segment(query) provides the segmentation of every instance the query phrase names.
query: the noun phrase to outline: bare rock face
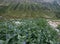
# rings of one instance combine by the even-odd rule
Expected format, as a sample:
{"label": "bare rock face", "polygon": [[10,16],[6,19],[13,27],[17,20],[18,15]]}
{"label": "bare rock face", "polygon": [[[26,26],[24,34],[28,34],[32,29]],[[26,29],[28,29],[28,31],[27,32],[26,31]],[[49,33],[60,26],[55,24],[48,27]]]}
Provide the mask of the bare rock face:
{"label": "bare rock face", "polygon": [[54,29],[60,34],[60,30],[58,29],[57,28],[60,23],[60,22],[54,21],[50,21],[52,20],[48,21],[49,25]]}
{"label": "bare rock face", "polygon": [[51,26],[51,27],[55,28],[59,25],[57,23],[52,21],[48,21],[48,22]]}

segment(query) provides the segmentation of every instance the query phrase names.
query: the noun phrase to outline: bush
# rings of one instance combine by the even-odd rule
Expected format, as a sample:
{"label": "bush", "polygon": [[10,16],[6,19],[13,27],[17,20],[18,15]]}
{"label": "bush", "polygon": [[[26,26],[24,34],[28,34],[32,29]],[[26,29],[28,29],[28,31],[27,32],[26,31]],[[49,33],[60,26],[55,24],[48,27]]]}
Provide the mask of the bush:
{"label": "bush", "polygon": [[11,20],[3,22],[0,22],[0,40],[5,41],[5,44],[56,44],[57,40],[57,32],[48,25],[46,20],[44,19],[37,19],[39,20],[35,19],[34,20],[32,19],[29,20],[29,19],[26,20]]}

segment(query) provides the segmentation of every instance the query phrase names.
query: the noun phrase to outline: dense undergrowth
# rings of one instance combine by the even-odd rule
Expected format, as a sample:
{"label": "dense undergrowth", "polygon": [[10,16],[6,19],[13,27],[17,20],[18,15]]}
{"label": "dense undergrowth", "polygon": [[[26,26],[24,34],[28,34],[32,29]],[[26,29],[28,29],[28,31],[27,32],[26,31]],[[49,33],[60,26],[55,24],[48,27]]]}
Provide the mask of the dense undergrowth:
{"label": "dense undergrowth", "polygon": [[58,37],[58,34],[55,30],[51,28],[45,19],[27,19],[23,20],[9,20],[4,22],[0,22],[0,43],[3,44],[57,44],[58,40],[57,41]]}

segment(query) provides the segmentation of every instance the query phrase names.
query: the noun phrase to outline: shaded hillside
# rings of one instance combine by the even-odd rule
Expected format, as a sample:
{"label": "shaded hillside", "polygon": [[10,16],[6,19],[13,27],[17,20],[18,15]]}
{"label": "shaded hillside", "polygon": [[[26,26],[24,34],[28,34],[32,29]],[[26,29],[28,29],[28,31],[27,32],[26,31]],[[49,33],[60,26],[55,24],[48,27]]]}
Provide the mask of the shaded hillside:
{"label": "shaded hillside", "polygon": [[47,3],[49,2],[45,3],[19,3],[21,2],[17,3],[12,3],[12,2],[7,6],[5,6],[1,7],[0,5],[0,15],[4,17],[4,18],[8,17],[6,18],[42,18],[40,17],[45,18],[60,18],[59,13],[60,15],[59,10],[60,12],[60,7],[58,3],[56,1],[52,3]]}

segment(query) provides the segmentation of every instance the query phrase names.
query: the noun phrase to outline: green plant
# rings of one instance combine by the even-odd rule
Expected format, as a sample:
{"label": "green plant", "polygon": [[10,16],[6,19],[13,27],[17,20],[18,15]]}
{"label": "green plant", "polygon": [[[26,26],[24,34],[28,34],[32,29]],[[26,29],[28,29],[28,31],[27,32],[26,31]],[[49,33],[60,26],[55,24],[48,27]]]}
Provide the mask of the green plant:
{"label": "green plant", "polygon": [[57,42],[57,37],[58,35],[56,31],[50,27],[46,20],[41,18],[39,19],[29,19],[25,20],[27,19],[17,20],[11,20],[3,22],[0,22],[0,40],[6,41],[5,42],[5,44],[56,44]]}

